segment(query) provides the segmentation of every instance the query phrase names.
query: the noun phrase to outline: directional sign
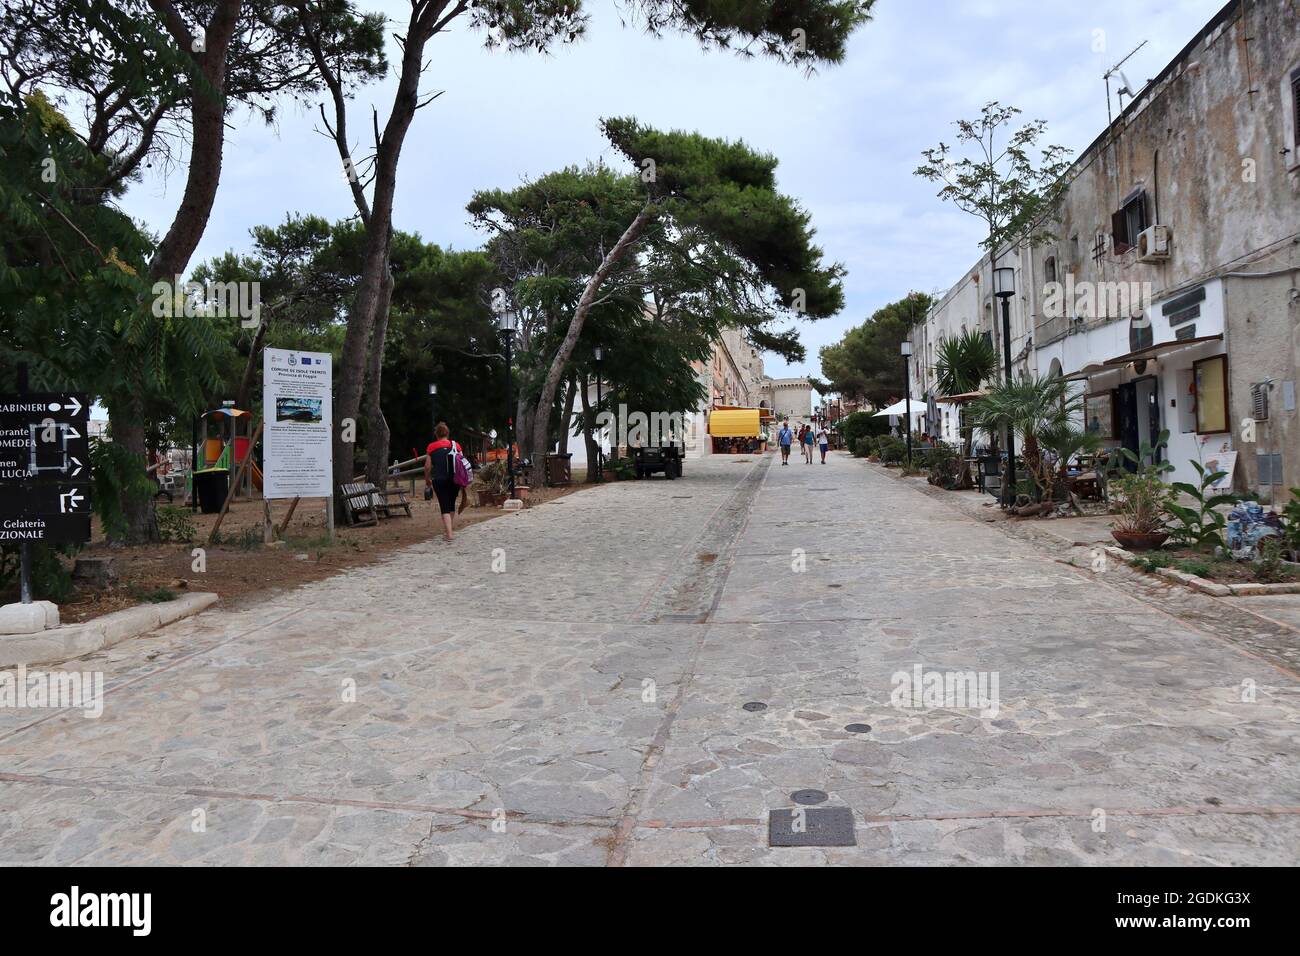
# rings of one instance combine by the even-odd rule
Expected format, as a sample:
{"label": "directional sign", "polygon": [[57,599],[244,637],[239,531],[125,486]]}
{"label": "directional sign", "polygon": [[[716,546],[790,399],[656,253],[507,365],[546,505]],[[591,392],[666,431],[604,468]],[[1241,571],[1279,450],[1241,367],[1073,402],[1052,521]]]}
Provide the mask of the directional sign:
{"label": "directional sign", "polygon": [[28,393],[0,395],[0,540],[47,540],[55,543],[89,541],[91,504],[88,431],[89,405],[86,395],[67,393]]}

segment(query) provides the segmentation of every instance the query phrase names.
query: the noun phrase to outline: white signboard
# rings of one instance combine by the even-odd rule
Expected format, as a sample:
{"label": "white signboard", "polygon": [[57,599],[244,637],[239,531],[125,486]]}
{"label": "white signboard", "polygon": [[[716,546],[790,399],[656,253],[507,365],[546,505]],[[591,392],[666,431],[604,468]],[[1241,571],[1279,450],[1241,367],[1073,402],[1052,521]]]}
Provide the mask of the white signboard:
{"label": "white signboard", "polygon": [[264,460],[263,493],[265,498],[328,497],[332,494],[332,413],[331,396],[332,362],[330,354],[267,348],[264,352],[263,372]]}

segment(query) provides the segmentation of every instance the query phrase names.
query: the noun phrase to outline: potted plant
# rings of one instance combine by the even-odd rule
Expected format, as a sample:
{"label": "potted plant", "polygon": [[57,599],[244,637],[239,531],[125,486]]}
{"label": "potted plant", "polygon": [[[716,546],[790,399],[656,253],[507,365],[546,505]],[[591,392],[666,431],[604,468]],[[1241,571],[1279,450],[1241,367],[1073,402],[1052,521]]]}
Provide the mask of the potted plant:
{"label": "potted plant", "polygon": [[1161,477],[1169,468],[1168,463],[1143,465],[1133,472],[1122,472],[1109,483],[1108,496],[1115,515],[1111,531],[1112,535],[1121,546],[1130,551],[1148,551],[1160,548],[1170,536],[1165,523],[1166,508],[1175,495],[1172,489]]}
{"label": "potted plant", "polygon": [[475,491],[480,507],[500,507],[509,496],[509,479],[505,463],[501,461],[493,461],[485,464],[476,472],[471,488]]}

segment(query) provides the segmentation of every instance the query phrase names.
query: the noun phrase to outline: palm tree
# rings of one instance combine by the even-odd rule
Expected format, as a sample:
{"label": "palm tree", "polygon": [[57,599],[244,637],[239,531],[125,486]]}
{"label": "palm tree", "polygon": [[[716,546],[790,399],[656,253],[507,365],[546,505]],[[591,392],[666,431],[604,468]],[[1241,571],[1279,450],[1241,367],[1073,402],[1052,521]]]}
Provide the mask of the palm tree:
{"label": "palm tree", "polygon": [[[994,375],[998,362],[996,352],[989,337],[976,330],[970,328],[957,337],[943,340],[939,346],[935,368],[936,386],[941,395],[958,395],[978,390],[983,382]],[[971,458],[973,442],[973,428],[968,422],[962,429],[964,459]],[[964,463],[957,487],[968,488],[972,485],[969,469]]]}
{"label": "palm tree", "polygon": [[[1069,448],[1076,443],[1075,423],[1083,409],[1083,394],[1072,394],[1070,383],[1060,376],[1048,376],[997,384],[987,394],[971,403],[969,416],[974,426],[989,432],[1000,432],[1010,427],[1021,439],[1025,465],[1038,488],[1040,498],[1053,493],[1055,463],[1046,462],[1042,453],[1045,447]],[[1079,438],[1079,448],[1088,447],[1091,443]]]}

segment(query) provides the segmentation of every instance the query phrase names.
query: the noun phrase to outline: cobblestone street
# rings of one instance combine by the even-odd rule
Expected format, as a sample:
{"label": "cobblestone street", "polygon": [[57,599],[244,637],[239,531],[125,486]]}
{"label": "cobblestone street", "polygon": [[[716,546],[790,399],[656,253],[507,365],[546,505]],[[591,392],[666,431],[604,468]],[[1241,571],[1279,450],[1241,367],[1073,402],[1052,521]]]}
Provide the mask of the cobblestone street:
{"label": "cobblestone street", "polygon": [[[1293,671],[1208,626],[1206,612],[1184,619],[861,461],[834,453],[826,466],[751,457],[687,461],[685,479],[613,483],[466,529],[451,546],[435,541],[264,602],[215,609],[67,666],[105,672],[104,715],[34,710],[0,711],[0,863],[443,864],[1295,864],[1300,861],[1300,686]],[[812,788],[852,812],[855,846],[769,847],[768,811],[793,808],[791,793]],[[985,706],[932,705],[897,691],[898,674],[986,674],[995,693]]]}

